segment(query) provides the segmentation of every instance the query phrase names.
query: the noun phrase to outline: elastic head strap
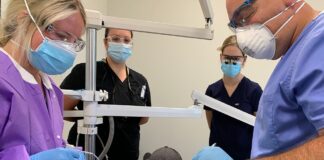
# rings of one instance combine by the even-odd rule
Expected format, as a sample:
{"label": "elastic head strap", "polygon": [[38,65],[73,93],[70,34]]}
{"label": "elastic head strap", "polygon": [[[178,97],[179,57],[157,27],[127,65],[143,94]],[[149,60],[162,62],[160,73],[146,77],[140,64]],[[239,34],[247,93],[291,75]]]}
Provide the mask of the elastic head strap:
{"label": "elastic head strap", "polygon": [[43,38],[44,40],[45,38],[45,37],[40,29],[36,23],[36,22],[31,13],[30,9],[28,5],[27,0],[24,0],[26,8],[28,12],[30,17],[34,23],[39,32]]}

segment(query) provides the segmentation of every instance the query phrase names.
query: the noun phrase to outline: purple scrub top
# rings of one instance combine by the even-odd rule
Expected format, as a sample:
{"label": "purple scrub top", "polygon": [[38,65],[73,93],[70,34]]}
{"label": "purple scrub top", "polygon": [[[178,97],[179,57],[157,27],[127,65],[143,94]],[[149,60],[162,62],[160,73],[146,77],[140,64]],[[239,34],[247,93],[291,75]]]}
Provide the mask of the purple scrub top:
{"label": "purple scrub top", "polygon": [[29,160],[29,156],[42,151],[54,148],[66,146],[64,140],[62,140],[63,120],[63,95],[60,90],[47,75],[42,74],[43,88],[46,94],[46,102],[40,88],[33,76],[29,73],[12,59],[8,55],[1,47],[0,49],[0,160]]}

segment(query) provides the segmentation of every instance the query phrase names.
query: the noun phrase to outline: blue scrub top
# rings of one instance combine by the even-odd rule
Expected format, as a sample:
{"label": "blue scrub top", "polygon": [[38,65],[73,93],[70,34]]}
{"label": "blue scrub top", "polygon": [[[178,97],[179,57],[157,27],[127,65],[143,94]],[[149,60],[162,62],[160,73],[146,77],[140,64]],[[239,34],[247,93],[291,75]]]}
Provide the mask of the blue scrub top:
{"label": "blue scrub top", "polygon": [[[213,114],[211,122],[211,128],[210,132],[209,145],[215,144],[220,147],[234,159],[237,160],[246,159],[250,158],[253,129],[253,127],[240,121],[226,115],[217,111],[213,110]],[[257,112],[259,100],[262,94],[262,90],[260,86],[256,83],[244,77],[240,82],[230,98],[228,94],[224,85],[223,80],[220,80],[212,84],[207,88],[206,93],[209,96],[250,114]],[[212,110],[206,106],[205,109],[208,110]]]}
{"label": "blue scrub top", "polygon": [[254,131],[252,152],[251,155],[252,158],[271,155],[286,151],[304,143],[309,140],[317,136],[319,130],[324,128],[324,14],[321,14],[308,25],[280,61],[273,72],[266,86],[263,94],[261,98]]}
{"label": "blue scrub top", "polygon": [[29,155],[31,155],[46,150],[64,146],[65,144],[62,138],[63,122],[63,95],[60,90],[47,75],[43,74],[41,75],[44,87],[43,89],[46,94],[46,102],[41,87],[37,83],[33,76],[7,55],[7,53],[2,49],[0,49],[0,160],[29,160]]}

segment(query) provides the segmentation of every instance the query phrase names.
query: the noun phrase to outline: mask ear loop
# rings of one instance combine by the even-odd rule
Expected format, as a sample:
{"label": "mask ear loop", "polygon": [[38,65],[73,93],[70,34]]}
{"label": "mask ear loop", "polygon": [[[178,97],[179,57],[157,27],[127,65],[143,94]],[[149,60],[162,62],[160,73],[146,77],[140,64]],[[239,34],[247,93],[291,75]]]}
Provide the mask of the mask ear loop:
{"label": "mask ear loop", "polygon": [[[300,10],[305,4],[305,2],[303,2],[303,3],[293,14],[278,30],[274,33],[274,37],[275,36],[288,24],[295,15],[296,13],[300,11]],[[291,7],[295,5],[296,4],[302,0],[296,0],[295,2],[275,16],[271,18],[262,24],[263,25],[264,25],[269,22],[278,17],[286,11]]]}
{"label": "mask ear loop", "polygon": [[297,13],[302,9],[305,4],[305,2],[303,2],[303,3],[293,14],[284,24],[280,27],[274,35],[275,35],[283,29],[283,27],[285,27],[292,19],[296,14]]}
{"label": "mask ear loop", "polygon": [[44,40],[45,38],[45,37],[40,29],[36,23],[36,22],[32,15],[28,5],[27,0],[24,0],[26,8],[30,17],[34,23],[36,27],[41,35]]}

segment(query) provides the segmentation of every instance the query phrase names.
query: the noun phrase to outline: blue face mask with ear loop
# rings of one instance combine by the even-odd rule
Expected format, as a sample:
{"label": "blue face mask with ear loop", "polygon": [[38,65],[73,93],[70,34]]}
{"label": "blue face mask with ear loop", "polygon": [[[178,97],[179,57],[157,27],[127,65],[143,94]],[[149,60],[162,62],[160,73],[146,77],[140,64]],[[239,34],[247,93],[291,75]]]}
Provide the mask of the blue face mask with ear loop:
{"label": "blue face mask with ear loop", "polygon": [[34,23],[37,29],[43,38],[43,40],[41,44],[35,50],[31,50],[27,52],[27,57],[29,61],[30,64],[35,68],[47,74],[51,75],[55,75],[63,73],[72,66],[76,56],[76,54],[72,47],[68,45],[65,45],[68,43],[55,40],[51,40],[45,37],[32,16],[27,3],[26,0],[24,0],[26,7],[30,17]]}
{"label": "blue face mask with ear loop", "polygon": [[231,63],[227,63],[227,64],[224,62],[222,62],[221,67],[222,70],[225,75],[230,77],[233,78],[239,74],[241,70],[241,63],[239,62],[234,63],[236,64]]}
{"label": "blue face mask with ear loop", "polygon": [[107,54],[114,62],[121,63],[125,63],[128,58],[132,55],[132,45],[128,44],[119,43],[113,42],[109,42],[109,46],[107,50]]}
{"label": "blue face mask with ear loop", "polygon": [[72,66],[76,56],[76,54],[69,50],[64,48],[58,44],[46,38],[45,38],[38,48],[34,51],[35,50],[31,50],[28,54],[28,59],[32,66],[45,73],[51,75],[55,75],[63,73]]}

